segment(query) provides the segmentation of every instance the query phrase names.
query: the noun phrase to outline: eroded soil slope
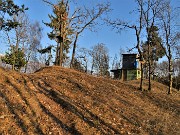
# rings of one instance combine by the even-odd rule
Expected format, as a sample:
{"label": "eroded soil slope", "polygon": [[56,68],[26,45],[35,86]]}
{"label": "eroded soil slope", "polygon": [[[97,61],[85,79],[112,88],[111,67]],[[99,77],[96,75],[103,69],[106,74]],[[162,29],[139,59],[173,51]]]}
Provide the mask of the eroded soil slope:
{"label": "eroded soil slope", "polygon": [[165,134],[169,135],[171,134],[176,135],[180,134],[180,100],[178,91],[173,91],[172,95],[166,95],[167,87],[166,87],[158,83],[153,82],[153,90],[150,92],[142,92],[138,90],[138,81],[124,82],[95,77],[69,69],[54,67],[47,67],[33,74],[27,75],[5,70],[0,67],[0,134],[8,134],[13,135],[22,134],[26,135],[43,134],[64,135],[73,134],[78,135],[82,134],[87,135],[110,134],[108,135],[117,134]]}

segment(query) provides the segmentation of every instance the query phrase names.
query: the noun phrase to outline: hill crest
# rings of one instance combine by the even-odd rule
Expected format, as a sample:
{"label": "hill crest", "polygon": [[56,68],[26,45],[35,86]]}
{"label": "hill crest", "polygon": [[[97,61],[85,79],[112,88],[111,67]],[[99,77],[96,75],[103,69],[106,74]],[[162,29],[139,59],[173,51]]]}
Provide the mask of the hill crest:
{"label": "hill crest", "polygon": [[[22,74],[0,68],[0,128],[0,134],[78,134],[154,134],[180,134],[179,126],[180,127],[179,119],[180,117],[180,105],[179,92],[175,91],[171,96],[166,95],[166,87],[153,81],[153,88],[155,89],[150,92],[142,92],[138,90],[138,81],[122,82],[105,78],[91,76],[74,70],[54,66],[40,69],[40,70],[32,74]],[[146,88],[146,81],[145,83],[144,82]]]}

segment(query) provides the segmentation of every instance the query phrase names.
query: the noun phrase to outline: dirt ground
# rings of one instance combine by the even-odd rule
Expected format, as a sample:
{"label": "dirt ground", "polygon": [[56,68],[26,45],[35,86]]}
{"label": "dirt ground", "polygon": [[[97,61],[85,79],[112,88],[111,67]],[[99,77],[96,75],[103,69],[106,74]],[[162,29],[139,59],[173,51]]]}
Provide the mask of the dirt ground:
{"label": "dirt ground", "polygon": [[[70,69],[57,67],[53,66],[40,69],[40,70],[32,74],[22,74],[0,68],[0,134],[5,135],[17,135],[21,134],[28,135],[72,135],[106,135],[120,134],[128,135],[126,134],[138,135],[180,135],[180,95],[179,91],[173,90],[173,95],[167,95],[167,87],[157,82],[153,82],[152,87],[152,91],[138,91],[139,82],[138,80],[134,81],[123,82],[106,78],[96,77]],[[147,80],[144,83],[144,89],[147,89]]]}

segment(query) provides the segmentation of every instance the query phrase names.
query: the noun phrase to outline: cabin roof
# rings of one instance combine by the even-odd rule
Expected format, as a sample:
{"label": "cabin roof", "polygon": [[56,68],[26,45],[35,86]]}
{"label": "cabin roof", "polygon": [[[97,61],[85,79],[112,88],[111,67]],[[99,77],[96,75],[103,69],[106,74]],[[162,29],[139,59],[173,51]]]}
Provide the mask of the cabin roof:
{"label": "cabin roof", "polygon": [[139,59],[139,54],[138,54],[132,53],[134,54],[121,54],[124,56],[136,56],[137,59]]}
{"label": "cabin roof", "polygon": [[109,71],[114,72],[115,72],[123,70],[121,69],[113,69]]}
{"label": "cabin roof", "polygon": [[135,53],[131,54],[130,54],[125,53],[121,55],[139,55]]}

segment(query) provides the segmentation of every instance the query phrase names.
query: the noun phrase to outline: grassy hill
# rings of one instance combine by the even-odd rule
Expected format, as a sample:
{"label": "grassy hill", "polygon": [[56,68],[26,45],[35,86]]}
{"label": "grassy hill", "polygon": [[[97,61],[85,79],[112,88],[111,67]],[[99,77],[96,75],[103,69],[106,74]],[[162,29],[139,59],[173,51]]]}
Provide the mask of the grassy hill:
{"label": "grassy hill", "polygon": [[[152,85],[153,89],[150,93],[146,91],[142,92],[138,90],[138,81],[121,82],[116,80],[113,80],[92,76],[69,69],[57,67],[47,67],[42,69],[35,73],[27,75],[28,74],[22,74],[0,68],[0,134],[8,134],[13,135],[22,134],[27,135],[38,134],[67,135],[73,134],[78,135],[82,134],[87,135],[102,135],[106,134],[110,135],[115,134],[138,134],[147,135],[151,134],[153,135],[157,134],[172,135],[180,135],[180,93],[174,90],[172,95],[167,95],[167,87],[154,81]],[[146,89],[147,82],[144,83]]]}

